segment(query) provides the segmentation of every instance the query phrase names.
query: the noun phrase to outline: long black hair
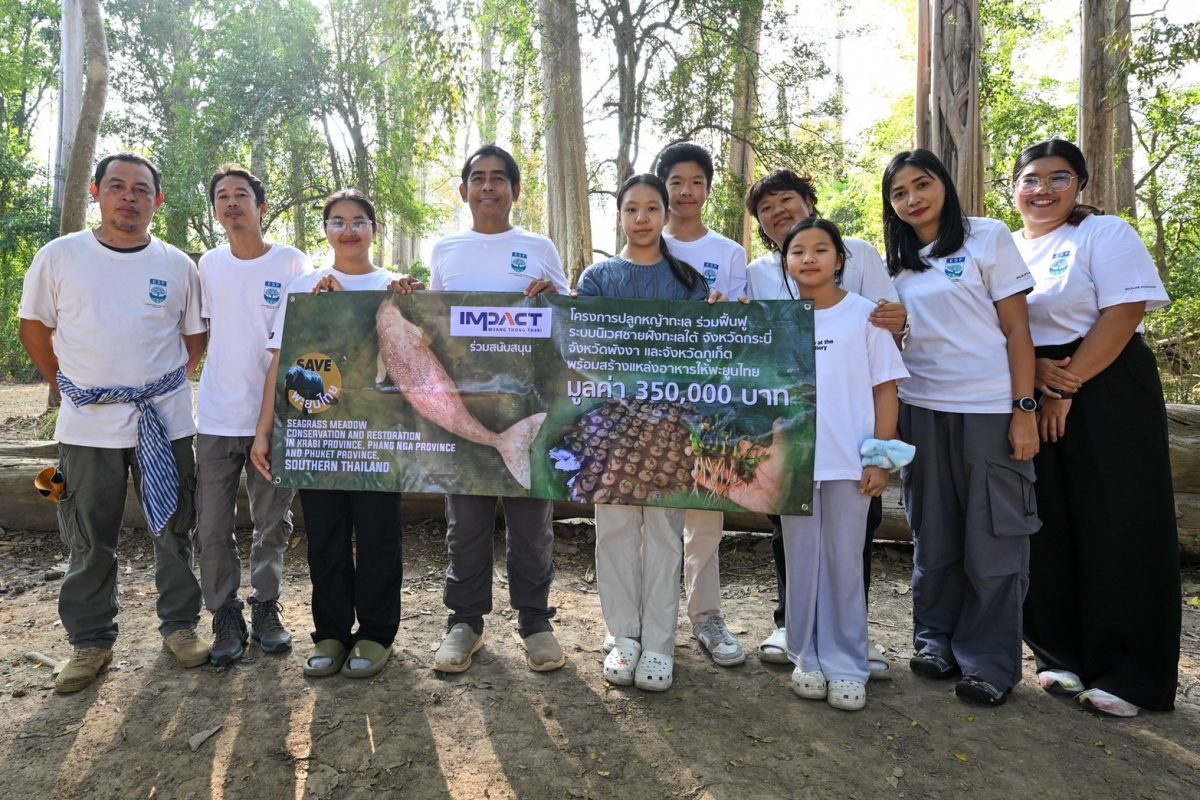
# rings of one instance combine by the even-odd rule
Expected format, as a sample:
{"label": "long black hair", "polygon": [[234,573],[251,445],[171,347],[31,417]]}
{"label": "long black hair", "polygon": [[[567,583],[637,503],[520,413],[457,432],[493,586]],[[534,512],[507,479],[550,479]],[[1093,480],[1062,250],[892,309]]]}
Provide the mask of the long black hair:
{"label": "long black hair", "polygon": [[889,274],[894,277],[905,269],[921,272],[931,267],[920,255],[922,245],[915,230],[901,219],[892,207],[890,196],[892,185],[898,172],[907,166],[911,166],[940,181],[944,187],[944,202],[939,221],[938,234],[928,255],[935,257],[950,255],[961,248],[970,230],[969,223],[964,213],[952,178],[942,161],[928,149],[899,152],[886,167],[882,180],[883,217],[886,260]]}
{"label": "long black hair", "polygon": [[[1087,186],[1090,176],[1083,153],[1075,144],[1063,139],[1053,138],[1038,143],[1024,149],[1015,162],[1012,175],[1014,186],[1020,173],[1034,161],[1049,157],[1061,157],[1069,163],[1077,178],[1077,195]],[[1071,225],[1077,225],[1090,214],[1103,215],[1103,211],[1093,206],[1076,203],[1066,222]]]}
{"label": "long black hair", "polygon": [[793,239],[801,232],[814,228],[824,231],[830,238],[840,261],[840,265],[835,272],[835,279],[840,287],[842,275],[849,255],[839,229],[836,224],[828,220],[814,216],[798,220],[791,228],[782,241],[780,251],[781,256],[780,263],[784,285],[792,299],[796,299],[792,291],[790,277],[786,267],[788,249]]}
{"label": "long black hair", "polygon": [[[693,291],[705,283],[703,276],[690,265],[672,255],[665,238],[660,233],[659,240],[660,249],[664,259],[668,264],[675,278],[689,291]],[[664,211],[669,208],[669,192],[664,182],[653,174],[646,173],[633,176],[626,180],[617,193],[617,204],[619,212],[625,195],[633,187],[640,184],[645,184],[655,189],[661,195]]]}

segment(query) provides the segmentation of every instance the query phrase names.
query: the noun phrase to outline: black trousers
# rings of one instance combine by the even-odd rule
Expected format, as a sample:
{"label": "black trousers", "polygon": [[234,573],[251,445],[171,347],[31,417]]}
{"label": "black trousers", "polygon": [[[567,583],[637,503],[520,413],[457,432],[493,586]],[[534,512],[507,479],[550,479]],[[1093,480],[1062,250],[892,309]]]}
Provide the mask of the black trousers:
{"label": "black trousers", "polygon": [[[350,648],[356,640],[365,639],[390,647],[398,630],[401,614],[402,563],[401,494],[392,492],[320,490],[299,491],[308,542],[308,561],[312,586],[313,642],[334,638]],[[356,617],[358,629],[353,630]]]}
{"label": "black trousers", "polygon": [[[786,562],[780,517],[776,515],[767,515],[773,525],[771,544],[777,580],[777,605],[773,613],[774,621],[777,628],[784,627],[786,619]],[[863,553],[863,569],[864,595],[868,597],[871,578],[871,560],[874,534],[882,521],[882,499],[878,497],[870,499],[867,516],[865,542]]]}
{"label": "black trousers", "polygon": [[[1087,382],[1074,398],[1066,423],[1066,435],[1056,443],[1043,443],[1035,460],[1037,501],[1043,528],[1031,538],[1030,586],[1024,605],[1024,639],[1036,656],[1037,669],[1064,669],[1076,673],[1088,688],[1099,688],[1147,710],[1172,710],[1176,693],[1181,622],[1179,558],[1164,401],[1155,358],[1140,336],[1136,334],[1111,366]],[[1037,349],[1037,356],[1057,359],[1073,354],[1079,342]]]}

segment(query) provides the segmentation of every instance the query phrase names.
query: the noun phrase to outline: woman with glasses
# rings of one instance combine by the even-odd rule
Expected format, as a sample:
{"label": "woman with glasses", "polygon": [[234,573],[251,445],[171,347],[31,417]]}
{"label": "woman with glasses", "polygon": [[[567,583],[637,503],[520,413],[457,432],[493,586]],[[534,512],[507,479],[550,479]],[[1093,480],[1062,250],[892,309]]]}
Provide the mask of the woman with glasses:
{"label": "woman with glasses", "polygon": [[1022,674],[1022,604],[1028,581],[1029,538],[1039,527],[1033,496],[1033,458],[1038,446],[1034,398],[1034,354],[1029,332],[1025,296],[1034,283],[1005,226],[993,220],[965,217],[949,172],[932,152],[921,149],[896,155],[885,170],[882,185],[887,266],[912,323],[902,357],[911,377],[899,385],[901,439],[916,446],[915,460],[902,471],[905,505],[915,540],[913,581],[914,651],[909,668],[922,677],[943,680],[962,674],[954,691],[964,701],[993,706],[1002,704]]}
{"label": "woman with glasses", "polygon": [[[301,489],[299,494],[304,515],[311,582],[315,648],[303,667],[306,676],[321,677],[338,673],[353,678],[375,676],[387,662],[400,621],[402,573],[401,494],[394,492]],[[358,190],[346,189],[330,195],[322,211],[323,225],[334,256],[331,265],[297,277],[287,288],[287,294],[387,290],[394,280],[413,283],[412,279],[376,267],[369,257],[378,226],[373,203]],[[271,481],[270,449],[281,341],[288,303],[281,305],[267,346],[273,353],[251,458],[263,477]],[[289,372],[288,380],[316,382],[320,376]],[[288,385],[304,398],[306,387]]]}
{"label": "woman with glasses", "polygon": [[1053,138],[1022,151],[1013,170],[1015,202],[1024,226],[1012,235],[1037,283],[1028,300],[1031,332],[1036,350],[1036,384],[1042,395],[1036,493],[1043,527],[1032,543],[1029,591],[1024,604],[1024,637],[1035,655],[1040,684],[1047,692],[1074,695],[1086,706],[1114,716],[1135,716],[1139,709],[1172,710],[1176,691],[1181,617],[1177,537],[1163,393],[1155,359],[1141,336],[1143,313],[1170,303],[1152,259],[1136,230],[1120,218],[1078,203],[1078,194],[1089,182],[1083,153],[1071,142]]}

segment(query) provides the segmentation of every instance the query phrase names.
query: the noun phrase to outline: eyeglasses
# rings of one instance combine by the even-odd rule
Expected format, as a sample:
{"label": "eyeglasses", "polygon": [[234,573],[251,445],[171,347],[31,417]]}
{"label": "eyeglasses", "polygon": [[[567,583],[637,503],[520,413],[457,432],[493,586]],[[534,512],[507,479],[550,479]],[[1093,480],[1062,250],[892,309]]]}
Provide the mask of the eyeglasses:
{"label": "eyeglasses", "polygon": [[344,232],[348,229],[355,233],[362,233],[374,227],[375,223],[367,219],[358,218],[348,222],[340,218],[336,218],[327,219],[324,224],[327,231],[334,234],[339,234]]}
{"label": "eyeglasses", "polygon": [[1018,179],[1016,186],[1017,192],[1021,194],[1034,194],[1044,185],[1049,191],[1056,192],[1067,190],[1078,176],[1064,171],[1052,174],[1045,178],[1032,175],[1028,175]]}

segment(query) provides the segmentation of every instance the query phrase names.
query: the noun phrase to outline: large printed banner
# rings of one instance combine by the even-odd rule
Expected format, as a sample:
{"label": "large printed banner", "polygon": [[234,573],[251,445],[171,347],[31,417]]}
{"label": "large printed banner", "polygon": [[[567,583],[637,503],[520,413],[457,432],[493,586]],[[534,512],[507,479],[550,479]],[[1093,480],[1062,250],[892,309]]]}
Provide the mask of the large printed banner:
{"label": "large printed banner", "polygon": [[272,463],[278,484],[298,488],[403,491],[537,497],[557,500],[810,514],[815,411],[813,316],[808,302],[700,303],[482,293],[338,292],[289,296],[277,393]]}

